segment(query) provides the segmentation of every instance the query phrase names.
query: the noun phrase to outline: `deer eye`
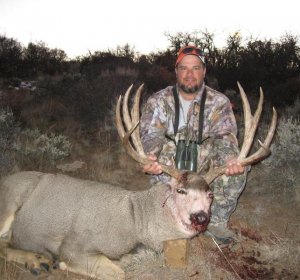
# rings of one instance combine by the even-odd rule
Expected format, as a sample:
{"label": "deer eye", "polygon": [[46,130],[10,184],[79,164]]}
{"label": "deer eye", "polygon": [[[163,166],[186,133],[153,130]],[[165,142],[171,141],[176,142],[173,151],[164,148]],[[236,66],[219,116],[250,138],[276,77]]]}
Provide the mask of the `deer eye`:
{"label": "deer eye", "polygon": [[208,192],[208,196],[211,200],[212,199],[214,198],[214,194],[212,192]]}
{"label": "deer eye", "polygon": [[185,190],[181,188],[177,188],[176,192],[177,190],[177,193],[187,195],[187,194],[186,190]]}

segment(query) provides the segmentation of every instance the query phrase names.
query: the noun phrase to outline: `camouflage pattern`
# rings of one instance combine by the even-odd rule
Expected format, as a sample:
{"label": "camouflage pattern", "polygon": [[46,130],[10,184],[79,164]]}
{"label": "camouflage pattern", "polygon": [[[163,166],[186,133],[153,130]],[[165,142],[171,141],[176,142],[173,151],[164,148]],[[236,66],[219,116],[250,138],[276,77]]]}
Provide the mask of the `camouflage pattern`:
{"label": "camouflage pattern", "polygon": [[[158,157],[158,161],[167,165],[174,165],[174,159],[176,151],[176,143],[178,139],[185,139],[191,141],[198,141],[198,136],[200,103],[203,92],[204,86],[206,87],[207,94],[204,111],[204,116],[202,144],[198,146],[198,154],[197,173],[206,173],[212,159],[214,166],[222,165],[229,159],[235,157],[239,151],[236,137],[237,129],[236,123],[229,99],[225,95],[210,88],[204,84],[189,108],[187,120],[187,126],[181,127],[176,136],[174,136],[175,104],[172,91],[172,85],[156,93],[149,98],[143,109],[140,126],[141,139],[146,153],[153,153]],[[224,175],[215,180],[211,185],[214,195],[214,200],[212,206],[212,215],[211,222],[214,223],[226,222],[236,207],[237,200],[244,187],[246,180],[246,172],[242,175],[228,177]],[[151,183],[154,184],[161,181],[166,183],[171,178],[165,174],[151,176]]]}

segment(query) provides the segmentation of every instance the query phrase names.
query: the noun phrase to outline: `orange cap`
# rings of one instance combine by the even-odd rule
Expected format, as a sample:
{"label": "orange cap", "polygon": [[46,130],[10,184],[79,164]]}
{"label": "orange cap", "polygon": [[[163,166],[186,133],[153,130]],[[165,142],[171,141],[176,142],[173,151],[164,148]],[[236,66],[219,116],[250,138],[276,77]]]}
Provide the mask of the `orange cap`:
{"label": "orange cap", "polygon": [[198,57],[204,65],[205,63],[205,57],[204,52],[200,49],[194,46],[185,46],[179,50],[175,66],[175,68],[186,55],[194,55]]}

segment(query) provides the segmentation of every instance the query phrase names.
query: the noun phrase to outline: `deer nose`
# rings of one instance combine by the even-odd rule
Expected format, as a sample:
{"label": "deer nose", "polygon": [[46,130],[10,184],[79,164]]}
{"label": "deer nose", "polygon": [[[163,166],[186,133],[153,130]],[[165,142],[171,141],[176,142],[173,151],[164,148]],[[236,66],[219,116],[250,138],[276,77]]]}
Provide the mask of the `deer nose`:
{"label": "deer nose", "polygon": [[193,214],[190,216],[190,220],[193,221],[191,222],[199,225],[203,225],[208,223],[209,219],[209,215],[203,211],[198,212],[200,213]]}

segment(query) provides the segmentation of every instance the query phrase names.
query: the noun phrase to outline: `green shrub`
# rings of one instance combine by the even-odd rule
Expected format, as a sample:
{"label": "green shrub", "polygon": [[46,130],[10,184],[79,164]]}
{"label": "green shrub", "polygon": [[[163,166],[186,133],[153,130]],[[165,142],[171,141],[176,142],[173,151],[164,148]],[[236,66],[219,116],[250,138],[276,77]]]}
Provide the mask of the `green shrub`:
{"label": "green shrub", "polygon": [[[300,150],[300,120],[290,116],[286,115],[279,118],[276,133],[270,148],[271,148],[271,155],[263,161],[261,166],[253,170],[254,172],[254,177],[252,177],[252,189],[254,193],[267,194],[269,198],[280,197],[282,203],[286,203],[290,205],[299,205],[300,197],[300,178],[298,168],[299,170]],[[260,139],[264,139],[264,137],[259,137]],[[263,131],[267,131],[265,127]]]}
{"label": "green shrub", "polygon": [[19,135],[18,140],[14,145],[14,149],[17,153],[20,161],[24,164],[34,168],[42,168],[54,166],[57,162],[61,160],[70,155],[71,143],[66,136],[61,135],[57,135],[53,133],[49,134],[50,135],[41,133],[38,129],[30,130],[32,129],[26,129],[21,131]]}
{"label": "green shrub", "polygon": [[290,117],[282,117],[278,123],[277,129],[276,136],[271,146],[271,150],[272,154],[264,162],[267,166],[281,167],[294,166],[294,167],[298,166],[300,159],[300,121],[298,118]]}

